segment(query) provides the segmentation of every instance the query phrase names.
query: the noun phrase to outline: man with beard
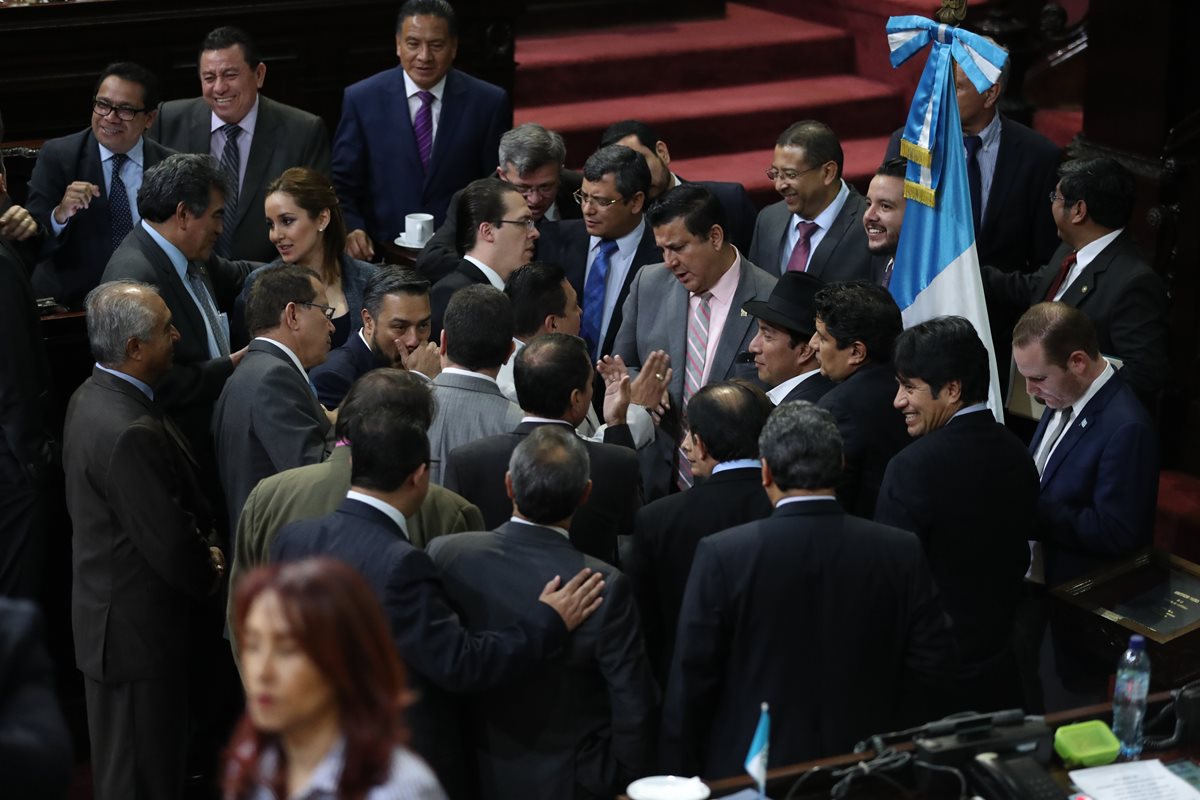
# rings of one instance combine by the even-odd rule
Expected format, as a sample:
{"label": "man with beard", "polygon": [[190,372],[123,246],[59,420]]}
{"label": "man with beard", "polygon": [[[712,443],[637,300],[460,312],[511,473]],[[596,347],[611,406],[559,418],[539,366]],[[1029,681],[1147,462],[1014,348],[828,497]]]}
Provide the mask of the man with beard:
{"label": "man with beard", "polygon": [[875,256],[883,257],[887,259],[880,282],[885,288],[889,286],[905,210],[904,181],[907,168],[907,159],[897,157],[886,160],[879,168],[869,184],[867,195],[867,207],[862,220],[867,237],[868,250]]}
{"label": "man with beard", "polygon": [[321,404],[330,409],[337,408],[356,379],[377,367],[395,367],[407,369],[428,380],[437,376],[441,368],[437,345],[429,341],[431,325],[430,284],[413,270],[396,266],[385,266],[376,271],[368,281],[364,292],[362,313],[363,327],[340,347],[331,351],[324,363],[311,371],[310,377]]}

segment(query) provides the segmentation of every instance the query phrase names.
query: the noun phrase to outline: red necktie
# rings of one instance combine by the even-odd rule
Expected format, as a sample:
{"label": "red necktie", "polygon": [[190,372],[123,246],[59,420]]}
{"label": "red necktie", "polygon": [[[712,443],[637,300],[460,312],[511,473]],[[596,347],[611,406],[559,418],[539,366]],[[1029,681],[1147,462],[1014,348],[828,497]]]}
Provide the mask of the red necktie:
{"label": "red necktie", "polygon": [[798,222],[795,227],[799,233],[799,237],[788,262],[786,271],[796,271],[803,272],[807,270],[810,252],[810,240],[820,226],[813,222]]}
{"label": "red necktie", "polygon": [[1049,289],[1044,299],[1046,301],[1053,301],[1055,296],[1065,280],[1071,269],[1077,263],[1077,254],[1073,252],[1065,257],[1056,276]]}

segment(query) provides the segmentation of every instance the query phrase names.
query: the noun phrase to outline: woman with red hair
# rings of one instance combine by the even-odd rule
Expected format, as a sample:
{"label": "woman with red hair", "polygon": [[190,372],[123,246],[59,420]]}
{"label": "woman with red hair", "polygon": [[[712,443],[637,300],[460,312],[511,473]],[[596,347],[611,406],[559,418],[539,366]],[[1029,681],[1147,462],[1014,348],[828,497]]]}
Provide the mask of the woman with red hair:
{"label": "woman with red hair", "polygon": [[445,796],[429,767],[402,744],[407,735],[401,718],[406,696],[404,671],[391,642],[380,603],[363,579],[348,566],[330,559],[311,559],[254,570],[239,583],[235,596],[234,634],[239,644],[247,710],[227,751],[225,790],[226,800],[261,800],[295,798],[310,800],[444,800]]}

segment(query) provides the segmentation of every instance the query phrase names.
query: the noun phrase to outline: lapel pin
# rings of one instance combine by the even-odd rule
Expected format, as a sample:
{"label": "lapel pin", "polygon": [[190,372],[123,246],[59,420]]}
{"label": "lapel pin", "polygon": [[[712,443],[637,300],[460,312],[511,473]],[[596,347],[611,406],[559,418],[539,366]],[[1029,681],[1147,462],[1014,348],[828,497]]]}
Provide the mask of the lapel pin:
{"label": "lapel pin", "polygon": [[1089,421],[1085,418],[1080,421],[1080,428],[1084,430],[1087,426],[1088,422]]}
{"label": "lapel pin", "polygon": [[747,317],[749,316],[748,312],[744,309],[741,309],[740,317]]}
{"label": "lapel pin", "polygon": [[1088,290],[1089,286],[1085,285],[1081,287],[1081,293],[1082,293],[1086,294]]}

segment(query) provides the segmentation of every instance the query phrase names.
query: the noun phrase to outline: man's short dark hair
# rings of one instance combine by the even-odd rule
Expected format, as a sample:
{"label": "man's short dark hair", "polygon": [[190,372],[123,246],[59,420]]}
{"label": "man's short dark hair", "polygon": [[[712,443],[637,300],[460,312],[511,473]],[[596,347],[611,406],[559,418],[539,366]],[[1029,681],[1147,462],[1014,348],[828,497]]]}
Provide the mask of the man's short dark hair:
{"label": "man's short dark hair", "polygon": [[627,201],[631,199],[638,193],[648,194],[651,183],[650,171],[644,157],[630,148],[620,145],[609,145],[596,150],[585,162],[582,172],[585,179],[591,182],[598,182],[608,174],[613,174],[616,189],[623,199]]}
{"label": "man's short dark hair", "polygon": [[495,223],[503,219],[505,212],[505,196],[510,193],[516,194],[517,190],[509,183],[490,177],[473,181],[460,193],[456,214],[456,248],[460,256],[464,255],[476,246],[479,226],[485,222]]}
{"label": "man's short dark hair", "polygon": [[212,156],[205,154],[172,154],[144,172],[142,184],[137,195],[138,210],[142,218],[154,223],[164,223],[174,215],[178,205],[181,201],[193,216],[200,216],[209,209],[212,189],[216,189],[222,194],[222,200],[230,189],[229,178]]}
{"label": "man's short dark hair", "polygon": [[758,440],[762,457],[771,471],[774,483],[781,491],[830,489],[836,486],[842,474],[843,441],[832,414],[827,410],[803,400],[784,402],[772,412]]}
{"label": "man's short dark hair", "polygon": [[357,436],[351,443],[351,481],[354,486],[376,491],[389,492],[398,489],[417,468],[429,462],[430,448],[425,428],[413,422],[398,406],[385,404],[359,420],[356,429]]}
{"label": "man's short dark hair", "polygon": [[411,268],[388,264],[376,269],[366,283],[363,295],[363,307],[373,319],[378,319],[384,300],[389,295],[400,294],[429,297],[430,291],[430,282]]}
{"label": "man's short dark hair", "polygon": [[397,18],[396,29],[396,34],[400,34],[402,29],[404,20],[410,17],[421,16],[434,16],[446,20],[449,35],[456,39],[458,35],[458,25],[457,18],[452,6],[445,0],[407,0],[401,7]]}
{"label": "man's short dark hair", "polygon": [[381,367],[366,373],[354,382],[339,407],[335,431],[336,438],[353,442],[359,435],[359,424],[384,406],[395,407],[411,422],[426,431],[430,427],[435,410],[435,399],[427,382],[406,370],[388,367]]}
{"label": "man's short dark hair", "polygon": [[961,400],[963,407],[987,401],[990,383],[989,354],[971,322],[960,316],[943,316],[916,325],[903,331],[895,340],[893,366],[900,381],[918,379],[929,385],[932,397],[937,399],[942,389],[949,383],[956,380],[961,384]]}
{"label": "man's short dark hair", "polygon": [[747,381],[735,380],[709,384],[703,387],[689,400],[687,408],[688,430],[702,440],[711,457],[719,463],[737,459],[753,459],[759,457],[759,435],[774,407],[767,395],[761,389]]}
{"label": "man's short dark hair", "polygon": [[613,123],[602,133],[599,146],[604,147],[617,143],[628,136],[635,136],[640,145],[654,152],[657,142],[662,139],[651,126],[639,120],[630,119]]}
{"label": "man's short dark hair", "polygon": [[809,167],[815,168],[832,161],[836,164],[838,178],[842,173],[844,162],[844,153],[837,136],[827,124],[813,120],[806,120],[795,123],[787,128],[777,139],[776,146],[802,148]]}
{"label": "man's short dark hair", "polygon": [[1013,332],[1013,347],[1023,348],[1035,343],[1040,343],[1048,363],[1065,368],[1071,353],[1081,351],[1094,361],[1100,358],[1099,344],[1094,324],[1086,314],[1078,309],[1060,302],[1043,302],[1033,306],[1024,313],[1018,321]]}
{"label": "man's short dark hair", "polygon": [[557,425],[542,425],[531,431],[515,449],[510,459],[509,466],[515,505],[522,515],[535,523],[544,524],[554,523],[573,515],[579,504],[590,477],[590,461],[586,447],[573,431]]}
{"label": "man's short dark hair", "polygon": [[557,265],[546,262],[532,262],[517,269],[510,275],[504,291],[512,303],[516,336],[524,338],[533,335],[541,326],[547,316],[565,316],[567,297],[563,282],[566,278],[564,270]]}
{"label": "man's short dark hair", "polygon": [[559,333],[550,333],[536,338],[520,350],[515,359],[513,375],[519,405],[527,414],[552,419],[561,418],[568,410],[571,393],[575,390],[585,390],[594,373],[586,344],[580,337]]}
{"label": "man's short dark hair", "polygon": [[107,77],[114,76],[126,81],[138,84],[143,88],[143,108],[153,110],[157,108],[161,99],[160,81],[155,73],[140,65],[133,62],[116,62],[106,66],[99,76],[93,92],[94,96],[98,94],[101,85]]}
{"label": "man's short dark hair", "polygon": [[700,238],[707,238],[713,226],[718,225],[726,231],[725,216],[723,206],[711,191],[699,184],[684,184],[670,189],[652,203],[647,211],[647,219],[652,228],[668,224],[677,219],[682,218],[689,233]]}
{"label": "man's short dark hair", "polygon": [[816,318],[824,324],[830,336],[836,340],[839,350],[849,347],[856,341],[862,341],[866,347],[868,360],[877,363],[890,362],[895,340],[903,328],[900,309],[886,288],[863,281],[830,284],[819,290],[815,296]]}
{"label": "man's short dark hair", "polygon": [[1069,207],[1082,200],[1086,205],[1088,218],[1107,229],[1118,229],[1128,224],[1135,202],[1135,188],[1133,175],[1113,157],[1070,160],[1059,167],[1059,190],[1063,197],[1064,207]]}
{"label": "man's short dark hair", "polygon": [[908,160],[901,156],[895,156],[884,161],[877,170],[875,174],[881,176],[905,179],[907,172]]}
{"label": "man's short dark hair", "polygon": [[513,319],[511,303],[504,293],[490,286],[476,284],[459,289],[451,297],[444,316],[443,325],[446,341],[446,354],[453,363],[467,370],[495,369],[500,367],[509,355],[513,334]]}
{"label": "man's short dark hair", "polygon": [[235,46],[240,47],[246,62],[253,71],[261,62],[258,50],[251,36],[243,29],[232,26],[223,26],[210,31],[205,37],[201,45],[200,54],[209,51],[223,50]]}
{"label": "man's short dark hair", "polygon": [[312,280],[321,280],[314,271],[302,266],[285,263],[263,267],[250,290],[245,307],[245,324],[250,335],[256,336],[279,326],[281,315],[289,303],[311,303],[317,295]]}

